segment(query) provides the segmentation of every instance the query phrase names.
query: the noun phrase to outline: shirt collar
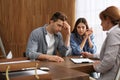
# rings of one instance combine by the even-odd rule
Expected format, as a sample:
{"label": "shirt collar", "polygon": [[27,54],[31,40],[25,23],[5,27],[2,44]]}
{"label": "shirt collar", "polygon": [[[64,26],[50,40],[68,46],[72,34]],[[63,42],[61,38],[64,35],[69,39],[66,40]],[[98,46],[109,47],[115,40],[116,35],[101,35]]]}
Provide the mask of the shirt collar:
{"label": "shirt collar", "polygon": [[108,34],[113,30],[118,27],[118,24],[112,27],[112,28],[108,30],[107,34]]}
{"label": "shirt collar", "polygon": [[[49,24],[45,24],[43,27],[43,31],[47,36],[47,32],[46,28],[48,25]],[[56,34],[53,35],[58,36],[57,32]]]}

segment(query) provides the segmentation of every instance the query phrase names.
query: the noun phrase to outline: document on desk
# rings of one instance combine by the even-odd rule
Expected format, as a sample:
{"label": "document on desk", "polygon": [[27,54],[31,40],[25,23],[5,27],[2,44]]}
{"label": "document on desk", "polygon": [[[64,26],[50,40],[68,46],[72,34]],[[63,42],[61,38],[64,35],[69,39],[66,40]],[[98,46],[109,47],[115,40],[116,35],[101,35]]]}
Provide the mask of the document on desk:
{"label": "document on desk", "polygon": [[95,62],[93,60],[86,58],[70,58],[72,62],[77,63],[90,63]]}
{"label": "document on desk", "polygon": [[[9,76],[12,77],[17,77],[24,76],[28,76],[35,75],[35,70],[24,70],[26,71],[21,71],[9,72]],[[37,72],[37,76],[38,75],[48,74],[50,72],[39,70],[38,68]],[[5,75],[5,73],[2,74]]]}

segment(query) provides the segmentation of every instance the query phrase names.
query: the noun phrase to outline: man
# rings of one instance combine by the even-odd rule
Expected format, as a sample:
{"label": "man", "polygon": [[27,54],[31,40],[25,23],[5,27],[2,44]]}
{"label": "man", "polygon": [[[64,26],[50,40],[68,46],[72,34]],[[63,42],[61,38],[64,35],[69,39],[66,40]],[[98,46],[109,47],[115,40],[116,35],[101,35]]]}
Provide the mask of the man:
{"label": "man", "polygon": [[[62,59],[63,56],[67,56],[70,52],[70,46],[69,48],[70,42],[70,26],[67,22],[67,18],[64,14],[60,12],[55,12],[57,13],[54,13],[50,20],[49,24],[47,24],[42,27],[40,27],[32,31],[32,32],[29,39],[26,51],[26,56],[30,58],[31,59],[47,60],[51,61],[60,62],[64,61],[63,57]],[[62,36],[60,32],[63,28],[66,33],[66,36],[65,43],[63,43]],[[56,54],[58,50],[59,54],[60,53],[62,57],[57,56]]]}

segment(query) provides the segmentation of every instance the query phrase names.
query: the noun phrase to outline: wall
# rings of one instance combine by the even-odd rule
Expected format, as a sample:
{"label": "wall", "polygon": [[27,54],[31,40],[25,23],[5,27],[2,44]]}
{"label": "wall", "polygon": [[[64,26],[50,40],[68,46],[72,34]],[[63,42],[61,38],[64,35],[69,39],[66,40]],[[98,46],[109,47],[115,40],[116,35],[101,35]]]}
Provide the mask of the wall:
{"label": "wall", "polygon": [[[23,52],[25,52],[26,47],[29,35],[32,30],[40,26],[43,26],[44,24],[49,22],[49,19],[53,13],[57,11],[61,11],[65,13],[68,17],[68,21],[71,26],[71,30],[74,23],[75,17],[75,0],[0,0],[0,35],[2,39],[6,50],[8,54],[9,49],[10,50],[12,51],[14,57],[19,57],[23,56]],[[64,37],[65,39],[65,36],[63,32]]]}

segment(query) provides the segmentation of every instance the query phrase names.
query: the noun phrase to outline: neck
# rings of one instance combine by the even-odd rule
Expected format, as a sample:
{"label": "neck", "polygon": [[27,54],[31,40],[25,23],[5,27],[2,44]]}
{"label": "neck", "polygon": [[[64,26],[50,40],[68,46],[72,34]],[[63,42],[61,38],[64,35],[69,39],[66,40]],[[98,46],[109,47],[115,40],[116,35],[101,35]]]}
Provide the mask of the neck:
{"label": "neck", "polygon": [[52,30],[50,25],[49,24],[46,28],[47,31],[51,34],[53,34]]}

